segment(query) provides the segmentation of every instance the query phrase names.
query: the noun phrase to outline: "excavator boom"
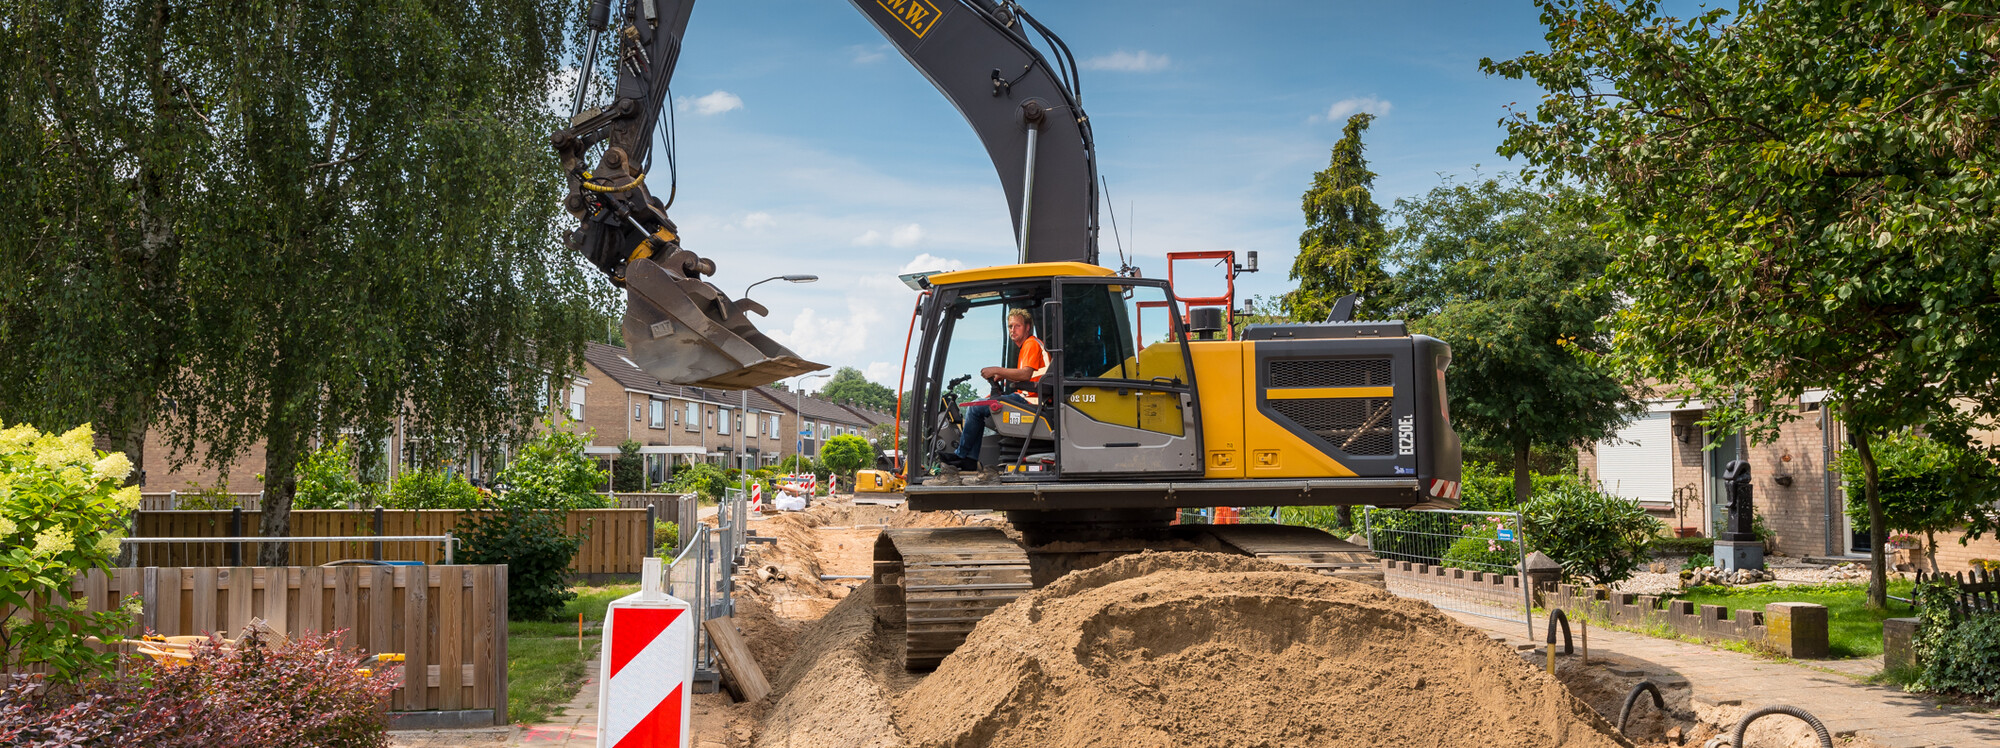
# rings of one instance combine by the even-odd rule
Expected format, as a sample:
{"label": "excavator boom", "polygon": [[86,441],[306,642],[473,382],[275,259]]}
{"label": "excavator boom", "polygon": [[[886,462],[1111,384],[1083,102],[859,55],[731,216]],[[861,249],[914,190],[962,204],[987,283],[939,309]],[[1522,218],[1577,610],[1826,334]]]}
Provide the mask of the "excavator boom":
{"label": "excavator boom", "polygon": [[[579,221],[567,242],[628,293],[622,332],[635,363],[663,381],[722,389],[749,388],[826,367],[803,359],[759,331],[749,315],[765,316],[768,310],[750,299],[732,299],[707,279],[717,271],[716,262],[685,248],[668,212],[677,193],[669,88],[694,0],[593,0],[588,10],[586,60],[570,124],[550,137],[570,184],[564,207]],[[1013,3],[996,0],[850,0],[959,110],[985,145],[1007,194],[1022,261],[1096,261],[1096,167],[1089,123],[1080,106],[1076,65],[1061,41]],[[616,70],[608,104],[586,109],[583,101],[600,56]],[[654,159],[656,136],[666,147],[664,165]],[[1055,64],[1030,41],[1032,35],[1047,44]]]}

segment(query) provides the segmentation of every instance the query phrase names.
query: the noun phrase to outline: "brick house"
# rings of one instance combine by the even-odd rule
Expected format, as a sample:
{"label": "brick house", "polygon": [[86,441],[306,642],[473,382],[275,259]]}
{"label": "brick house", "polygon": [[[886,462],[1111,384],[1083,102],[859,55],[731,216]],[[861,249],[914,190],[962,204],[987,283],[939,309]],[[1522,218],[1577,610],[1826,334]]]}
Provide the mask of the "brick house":
{"label": "brick house", "polygon": [[[1741,435],[1714,433],[1698,424],[1706,415],[1706,405],[1694,400],[1648,400],[1647,411],[1611,438],[1579,451],[1578,464],[1583,475],[1609,493],[1632,499],[1671,527],[1680,526],[1684,534],[1708,536],[1724,515],[1722,469],[1734,459],[1750,462],[1755,506],[1773,535],[1773,550],[1787,555],[1838,558],[1866,557],[1870,545],[1867,524],[1850,522],[1845,511],[1846,493],[1834,465],[1847,440],[1844,427],[1823,407],[1824,391],[1809,391],[1790,406],[1800,417],[1780,427],[1778,438],[1765,444],[1747,445]],[[1960,547],[1957,534],[1940,535],[1938,561],[1944,570],[1964,570],[1970,558],[2000,558],[2000,541],[1990,537]]]}

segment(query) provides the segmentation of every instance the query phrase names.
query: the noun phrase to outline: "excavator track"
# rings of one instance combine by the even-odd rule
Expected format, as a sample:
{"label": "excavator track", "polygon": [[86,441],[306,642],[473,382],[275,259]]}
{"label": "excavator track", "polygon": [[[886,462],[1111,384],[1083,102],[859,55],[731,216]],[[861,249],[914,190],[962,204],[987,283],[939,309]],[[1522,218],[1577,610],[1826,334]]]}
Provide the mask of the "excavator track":
{"label": "excavator track", "polygon": [[982,618],[1033,589],[1027,552],[998,529],[989,527],[887,529],[876,540],[874,580],[876,615],[889,625],[901,624],[905,632],[904,659],[907,670],[932,669],[961,644]]}

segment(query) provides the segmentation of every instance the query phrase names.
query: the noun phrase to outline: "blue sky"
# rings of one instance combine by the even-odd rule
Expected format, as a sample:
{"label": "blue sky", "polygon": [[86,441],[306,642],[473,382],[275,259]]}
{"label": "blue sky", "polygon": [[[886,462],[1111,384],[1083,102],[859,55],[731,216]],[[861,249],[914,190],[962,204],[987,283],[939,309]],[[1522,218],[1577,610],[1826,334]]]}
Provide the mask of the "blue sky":
{"label": "blue sky", "polygon": [[[1450,175],[1494,174],[1517,168],[1495,153],[1506,104],[1532,105],[1540,95],[1531,84],[1486,77],[1477,68],[1480,57],[1511,57],[1543,45],[1536,9],[1524,0],[1497,2],[1159,2],[1027,0],[1025,7],[1064,38],[1083,66],[1083,104],[1095,127],[1099,162],[1130,251],[1149,276],[1164,276],[1166,251],[1223,249],[1259,251],[1262,273],[1243,277],[1238,295],[1283,293],[1303,222],[1298,202],[1314,171],[1323,168],[1346,114],[1361,109],[1380,115],[1365,140],[1381,204],[1420,194]],[[678,100],[679,198],[671,210],[686,246],[717,261],[716,283],[733,296],[749,283],[777,273],[818,273],[818,284],[766,283],[752,295],[773,311],[759,326],[812,361],[858,368],[894,388],[914,294],[895,280],[898,272],[1004,264],[1014,257],[1009,216],[986,154],[955,110],[844,0],[703,0],[693,11],[673,89]],[[1115,246],[1104,219],[1103,263],[1116,263]]]}

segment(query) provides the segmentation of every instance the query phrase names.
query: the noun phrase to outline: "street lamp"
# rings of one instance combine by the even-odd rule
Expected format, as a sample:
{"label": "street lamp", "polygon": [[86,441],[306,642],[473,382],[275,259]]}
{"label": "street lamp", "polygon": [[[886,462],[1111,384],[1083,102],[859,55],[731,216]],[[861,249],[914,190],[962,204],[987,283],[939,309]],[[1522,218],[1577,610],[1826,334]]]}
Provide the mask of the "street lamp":
{"label": "street lamp", "polygon": [[750,284],[739,298],[748,298],[750,290],[756,286],[774,280],[782,280],[794,283],[806,283],[818,281],[819,276],[811,274],[789,274],[775,276]]}
{"label": "street lamp", "polygon": [[806,380],[831,376],[828,372],[816,374],[803,375],[795,380],[794,386],[795,394],[795,411],[798,415],[799,427],[796,440],[798,445],[794,455],[803,458],[803,439],[805,420],[802,406],[803,394],[803,385]]}

